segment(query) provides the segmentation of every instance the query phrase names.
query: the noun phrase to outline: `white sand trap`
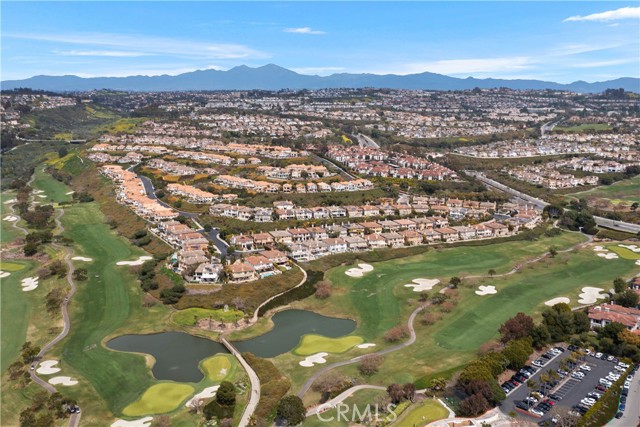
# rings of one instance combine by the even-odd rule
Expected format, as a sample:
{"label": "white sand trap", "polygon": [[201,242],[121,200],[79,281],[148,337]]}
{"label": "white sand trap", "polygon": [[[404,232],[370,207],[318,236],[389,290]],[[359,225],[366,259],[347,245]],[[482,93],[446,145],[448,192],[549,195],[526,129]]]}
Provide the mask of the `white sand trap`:
{"label": "white sand trap", "polygon": [[619,257],[618,255],[612,252],[607,252],[605,253],[598,253],[597,255],[602,258],[607,259],[618,259]]}
{"label": "white sand trap", "polygon": [[217,391],[220,386],[218,385],[206,388],[201,392],[195,395],[190,399],[186,402],[185,406],[189,408],[194,407],[197,401],[214,397]]}
{"label": "white sand trap", "polygon": [[564,303],[568,304],[570,303],[570,299],[567,297],[556,297],[558,298],[554,298],[545,302],[545,305],[550,306],[554,306],[555,304]]}
{"label": "white sand trap", "polygon": [[153,259],[153,257],[149,256],[142,256],[137,259],[139,260],[131,261],[120,261],[115,264],[119,266],[126,265],[134,266],[141,265],[145,262],[145,261]]}
{"label": "white sand trap", "polygon": [[22,291],[26,292],[31,291],[37,288],[38,286],[38,282],[39,278],[37,277],[29,277],[27,278],[26,278],[21,281]]}
{"label": "white sand trap", "polygon": [[640,253],[640,247],[639,247],[636,245],[628,245],[620,244],[617,246],[628,249],[636,253]]}
{"label": "white sand trap", "polygon": [[486,286],[481,285],[480,287],[479,285],[479,290],[475,291],[476,294],[482,296],[487,295],[494,294],[498,293],[494,285]]}
{"label": "white sand trap", "polygon": [[75,256],[71,258],[73,260],[89,262],[94,260],[91,258],[79,256]]}
{"label": "white sand trap", "polygon": [[373,266],[366,264],[362,263],[364,264],[358,264],[358,268],[355,267],[353,268],[348,269],[345,273],[347,276],[357,278],[362,277],[364,273],[369,272],[374,270]]}
{"label": "white sand trap", "polygon": [[45,198],[48,196],[42,195],[37,195],[37,197],[41,198]]}
{"label": "white sand trap", "polygon": [[321,352],[307,357],[302,361],[299,362],[299,365],[305,367],[312,367],[316,364],[322,364],[326,363],[326,361],[325,357],[329,354],[325,352]]}
{"label": "white sand trap", "polygon": [[4,278],[10,276],[10,273],[9,272],[5,272],[0,270],[0,278]]}
{"label": "white sand trap", "polygon": [[33,193],[36,194],[41,194],[45,192],[42,190],[33,190]]}
{"label": "white sand trap", "polygon": [[419,292],[431,290],[432,288],[440,282],[438,279],[425,279],[419,278],[412,281],[416,284],[407,284],[403,286],[408,287],[412,287],[414,292]]}
{"label": "white sand trap", "polygon": [[146,417],[130,421],[119,419],[110,425],[112,427],[148,427],[153,419],[150,415]]}
{"label": "white sand trap", "polygon": [[582,293],[580,293],[578,303],[583,304],[590,304],[595,303],[598,299],[602,299],[606,298],[607,294],[600,294],[603,290],[602,288],[588,287],[582,287]]}
{"label": "white sand trap", "polygon": [[596,246],[592,249],[597,252],[603,251],[607,251],[606,250],[603,246]]}
{"label": "white sand trap", "polygon": [[10,222],[15,222],[19,220],[19,216],[9,215],[3,218],[3,220]]}
{"label": "white sand trap", "polygon": [[10,199],[10,200],[4,202],[4,204],[11,204],[16,202],[18,200],[14,199]]}
{"label": "white sand trap", "polygon": [[635,265],[639,265],[640,267],[640,260],[636,260]]}
{"label": "white sand trap", "polygon": [[59,376],[51,378],[48,382],[51,384],[54,385],[72,386],[78,384],[78,381],[71,378],[72,377],[66,376]]}
{"label": "white sand trap", "polygon": [[75,193],[75,191],[70,191],[66,193],[64,194],[66,195],[70,195]]}
{"label": "white sand trap", "polygon": [[56,360],[47,360],[40,363],[38,369],[35,371],[39,374],[44,375],[49,375],[57,373],[61,371],[62,370],[58,367],[54,367],[60,362]]}
{"label": "white sand trap", "polygon": [[364,343],[356,346],[357,348],[364,349],[377,346],[373,343]]}

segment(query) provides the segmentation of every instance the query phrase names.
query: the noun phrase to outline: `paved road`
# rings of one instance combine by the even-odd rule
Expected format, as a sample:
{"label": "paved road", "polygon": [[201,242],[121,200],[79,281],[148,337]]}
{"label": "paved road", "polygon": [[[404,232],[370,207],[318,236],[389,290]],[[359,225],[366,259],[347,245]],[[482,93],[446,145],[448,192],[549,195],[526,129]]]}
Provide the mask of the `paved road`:
{"label": "paved road", "polygon": [[226,256],[228,252],[228,244],[223,240],[219,236],[219,229],[213,228],[211,231],[207,232],[203,230],[201,231],[204,236],[214,244],[218,251],[222,256]]}
{"label": "paved road", "polygon": [[313,153],[309,153],[310,157],[327,165],[331,168],[334,168],[341,172],[342,175],[348,180],[353,180],[358,179],[357,177],[351,174],[339,166],[329,160],[319,156]]}
{"label": "paved road", "polygon": [[238,350],[225,338],[221,336],[221,342],[239,361],[247,373],[249,377],[251,385],[251,389],[249,401],[238,424],[238,427],[245,427],[249,425],[252,416],[260,400],[260,380],[255,372],[242,356]]}
{"label": "paved road", "polygon": [[309,377],[298,393],[298,397],[302,398],[310,388],[317,378],[334,368],[353,364],[358,362],[365,356],[372,354],[383,355],[400,350],[415,343],[416,339],[416,333],[413,325],[416,315],[431,304],[427,303],[415,309],[411,314],[408,320],[407,324],[410,334],[409,340],[399,344],[379,351],[374,353],[371,353],[353,358],[349,360],[337,362],[326,366]]}
{"label": "paved road", "polygon": [[605,426],[609,427],[634,427],[640,425],[640,373],[636,373],[631,382],[628,394],[626,408],[623,417],[619,419],[614,419]]}
{"label": "paved road", "polygon": [[251,320],[251,324],[257,322],[260,309],[274,299],[288,292],[301,286],[306,282],[307,278],[307,274],[305,270],[294,262],[294,266],[298,268],[302,271],[303,277],[299,283],[295,287],[288,289],[269,298],[259,305],[254,312]]}
{"label": "paved road", "polygon": [[329,409],[334,407],[348,398],[358,391],[366,389],[371,389],[385,391],[386,389],[385,387],[366,384],[354,386],[344,391],[334,398],[320,405],[316,406],[312,408],[307,411],[306,416],[309,417],[325,411]]}
{"label": "paved road", "polygon": [[544,136],[546,132],[549,132],[553,130],[557,124],[561,122],[564,118],[560,118],[553,121],[549,122],[546,123],[541,126],[541,135]]}
{"label": "paved road", "polygon": [[[549,203],[526,194],[486,177],[480,173],[473,171],[468,171],[468,173],[488,186],[492,187],[512,195],[516,198],[532,204],[541,209],[550,204]],[[593,216],[594,219],[597,225],[603,227],[634,234],[640,232],[640,225],[619,221],[609,219],[597,216]]]}
{"label": "paved road", "polygon": [[168,208],[170,208],[178,212],[182,215],[188,218],[197,218],[199,214],[181,211],[170,205],[157,198],[155,194],[155,189],[151,180],[147,177],[142,175],[137,176],[142,180],[146,193],[149,198],[157,200],[160,204]]}
{"label": "paved road", "polygon": [[359,143],[360,147],[380,148],[379,144],[377,144],[374,140],[367,136],[363,134],[356,134],[355,136]]}

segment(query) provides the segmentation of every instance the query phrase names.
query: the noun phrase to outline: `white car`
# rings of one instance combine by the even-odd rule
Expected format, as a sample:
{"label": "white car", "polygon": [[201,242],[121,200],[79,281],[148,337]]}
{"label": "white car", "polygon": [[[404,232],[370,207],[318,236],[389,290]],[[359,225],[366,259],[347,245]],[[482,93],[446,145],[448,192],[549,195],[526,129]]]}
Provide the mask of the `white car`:
{"label": "white car", "polygon": [[604,378],[601,378],[599,381],[600,384],[606,387],[611,387],[612,384],[611,381],[608,380]]}
{"label": "white car", "polygon": [[612,361],[614,360],[614,356],[610,355],[607,357],[607,361]]}
{"label": "white car", "polygon": [[628,381],[626,381],[623,386],[623,388],[628,389],[629,389],[630,385],[630,382]]}
{"label": "white car", "polygon": [[535,409],[531,409],[530,412],[537,415],[542,416],[544,416],[544,411],[543,413],[540,409],[534,408]]}
{"label": "white car", "polygon": [[603,353],[599,352],[598,351],[595,355],[596,358],[601,359],[603,355]]}
{"label": "white car", "polygon": [[583,379],[585,376],[585,374],[581,372],[575,372],[570,375],[574,378],[579,379]]}
{"label": "white car", "polygon": [[554,355],[558,355],[562,353],[561,351],[555,348],[551,348],[548,352],[552,353]]}
{"label": "white car", "polygon": [[591,405],[595,404],[596,400],[592,398],[584,397],[580,402],[584,404],[591,404]]}
{"label": "white car", "polygon": [[621,366],[615,366],[614,369],[619,372],[625,372],[626,370],[627,369]]}
{"label": "white car", "polygon": [[592,368],[589,366],[585,364],[582,365],[578,368],[583,371],[591,371]]}
{"label": "white car", "polygon": [[619,366],[620,366],[626,369],[629,368],[629,365],[623,362],[619,362],[618,365]]}

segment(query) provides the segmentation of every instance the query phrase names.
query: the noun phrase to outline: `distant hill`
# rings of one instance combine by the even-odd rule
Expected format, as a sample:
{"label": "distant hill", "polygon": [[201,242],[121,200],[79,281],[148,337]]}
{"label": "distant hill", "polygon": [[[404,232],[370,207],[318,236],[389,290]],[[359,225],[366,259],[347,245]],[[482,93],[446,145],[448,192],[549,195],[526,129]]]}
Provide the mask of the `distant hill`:
{"label": "distant hill", "polygon": [[328,76],[304,75],[273,64],[260,67],[237,66],[227,71],[203,70],[176,75],[83,78],[71,75],[59,76],[37,76],[22,80],[7,80],[0,83],[1,90],[7,90],[24,87],[41,90],[59,91],[82,91],[104,89],[135,91],[245,90],[257,89],[268,90],[295,89],[350,88],[370,87],[400,89],[457,90],[480,88],[542,89],[565,90],[582,93],[597,93],[605,90],[622,88],[626,91],[640,93],[640,78],[621,78],[607,81],[590,83],[582,81],[565,84],[536,80],[479,79],[471,77],[462,79],[428,72],[406,75],[351,74],[347,73],[333,74]]}

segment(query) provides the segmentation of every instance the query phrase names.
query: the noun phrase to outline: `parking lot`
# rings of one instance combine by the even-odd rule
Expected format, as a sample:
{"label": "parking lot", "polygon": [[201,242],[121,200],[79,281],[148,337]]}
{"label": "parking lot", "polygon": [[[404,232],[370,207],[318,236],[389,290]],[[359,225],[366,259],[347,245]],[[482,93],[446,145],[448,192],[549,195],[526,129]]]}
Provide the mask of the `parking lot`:
{"label": "parking lot", "polygon": [[[555,407],[564,407],[570,409],[578,405],[590,393],[595,391],[603,393],[595,389],[599,384],[600,379],[605,377],[614,370],[618,360],[609,361],[585,354],[577,363],[576,370],[585,374],[583,379],[572,378],[571,371],[562,379],[545,394],[555,396]],[[553,416],[554,410],[549,410],[540,417],[528,412],[516,409],[516,404],[527,398],[531,392],[539,391],[541,382],[540,376],[551,371],[558,371],[562,365],[564,360],[569,358],[572,352],[567,350],[556,356],[543,367],[537,370],[529,379],[534,381],[537,385],[534,389],[530,389],[526,384],[522,384],[507,394],[507,399],[501,404],[501,410],[505,413],[515,412],[522,417],[526,417],[540,421],[550,420]],[[579,370],[580,365],[587,365],[591,370]]]}

